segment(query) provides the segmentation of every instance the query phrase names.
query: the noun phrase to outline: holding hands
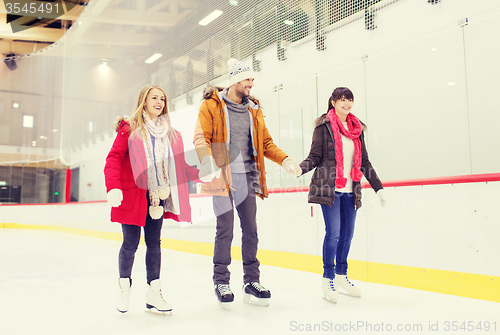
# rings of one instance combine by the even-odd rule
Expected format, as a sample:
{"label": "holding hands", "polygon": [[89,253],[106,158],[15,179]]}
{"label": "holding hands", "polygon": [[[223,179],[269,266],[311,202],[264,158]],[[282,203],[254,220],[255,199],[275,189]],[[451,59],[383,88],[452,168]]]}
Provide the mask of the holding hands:
{"label": "holding hands", "polygon": [[218,166],[216,165],[214,160],[212,156],[208,155],[202,159],[201,164],[199,175],[199,179],[204,182],[210,182],[215,178],[219,178],[220,176],[220,170]]}
{"label": "holding hands", "polygon": [[292,176],[299,177],[301,174],[302,176],[302,170],[298,164],[289,157],[287,157],[282,161],[282,165],[286,172],[292,175]]}

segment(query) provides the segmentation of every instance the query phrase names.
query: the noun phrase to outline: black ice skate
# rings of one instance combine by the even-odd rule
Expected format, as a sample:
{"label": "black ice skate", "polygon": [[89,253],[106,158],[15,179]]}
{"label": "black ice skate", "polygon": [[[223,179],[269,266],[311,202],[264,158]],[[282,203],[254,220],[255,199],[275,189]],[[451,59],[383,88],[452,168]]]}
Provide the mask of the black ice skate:
{"label": "black ice skate", "polygon": [[231,303],[234,301],[234,295],[231,290],[228,284],[219,284],[215,285],[215,294],[216,294],[219,301],[219,305],[223,308],[227,310],[230,310]]}
{"label": "black ice skate", "polygon": [[244,285],[243,289],[244,293],[244,297],[243,299],[244,303],[261,306],[268,307],[270,303],[271,292],[260,284],[259,282],[249,282]]}

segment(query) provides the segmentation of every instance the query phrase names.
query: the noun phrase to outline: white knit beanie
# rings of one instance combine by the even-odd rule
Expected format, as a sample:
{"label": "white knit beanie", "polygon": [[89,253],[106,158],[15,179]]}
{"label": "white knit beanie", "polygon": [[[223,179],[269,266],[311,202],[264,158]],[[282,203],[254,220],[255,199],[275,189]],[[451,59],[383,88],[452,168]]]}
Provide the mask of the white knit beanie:
{"label": "white knit beanie", "polygon": [[249,67],[243,63],[234,58],[230,58],[227,63],[228,65],[229,87],[236,83],[245,79],[254,78],[254,71]]}

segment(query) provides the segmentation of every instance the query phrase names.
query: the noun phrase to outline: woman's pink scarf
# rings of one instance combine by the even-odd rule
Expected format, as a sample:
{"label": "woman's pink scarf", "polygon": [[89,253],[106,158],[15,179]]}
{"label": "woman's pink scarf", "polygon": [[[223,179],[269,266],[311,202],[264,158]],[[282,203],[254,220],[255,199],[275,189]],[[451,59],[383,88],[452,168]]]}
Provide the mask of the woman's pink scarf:
{"label": "woman's pink scarf", "polygon": [[353,140],[354,146],[354,155],[353,166],[351,170],[350,175],[353,181],[360,181],[363,175],[360,169],[361,165],[361,142],[359,138],[362,131],[362,127],[360,121],[351,113],[348,114],[346,120],[348,127],[347,131],[337,115],[333,107],[327,114],[330,122],[333,133],[334,141],[336,164],[336,180],[335,185],[338,190],[346,186],[347,180],[344,176],[344,163],[343,146],[341,134]]}

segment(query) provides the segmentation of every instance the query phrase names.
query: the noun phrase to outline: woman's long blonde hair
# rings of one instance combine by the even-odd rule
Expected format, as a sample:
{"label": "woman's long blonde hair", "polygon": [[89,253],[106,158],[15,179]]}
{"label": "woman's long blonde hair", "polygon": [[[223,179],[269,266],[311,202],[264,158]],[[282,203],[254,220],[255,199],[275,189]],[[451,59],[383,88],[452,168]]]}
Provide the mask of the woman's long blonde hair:
{"label": "woman's long blonde hair", "polygon": [[172,127],[168,110],[168,105],[167,96],[164,90],[160,86],[152,84],[146,84],[140,92],[137,103],[137,107],[134,113],[130,116],[128,120],[130,123],[130,129],[131,135],[135,130],[140,129],[141,133],[145,134],[146,132],[144,124],[144,120],[143,115],[146,99],[150,91],[154,88],[159,89],[164,94],[165,98],[165,105],[163,110],[158,117],[163,116],[167,122],[168,128],[168,134],[170,138],[175,140],[176,138],[174,130]]}

